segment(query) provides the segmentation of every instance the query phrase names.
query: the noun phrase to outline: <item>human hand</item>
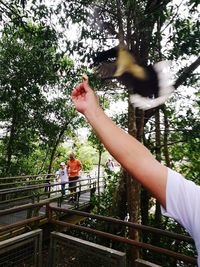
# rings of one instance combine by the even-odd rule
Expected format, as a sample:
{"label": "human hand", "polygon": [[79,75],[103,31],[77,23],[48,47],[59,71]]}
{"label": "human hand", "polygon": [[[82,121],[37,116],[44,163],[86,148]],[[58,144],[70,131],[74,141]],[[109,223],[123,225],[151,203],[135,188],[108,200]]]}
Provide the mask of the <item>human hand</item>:
{"label": "human hand", "polygon": [[94,92],[91,88],[88,83],[88,78],[84,78],[82,83],[81,83],[74,88],[71,94],[71,97],[74,104],[77,110],[78,111],[83,114],[86,115],[88,111],[90,111],[94,110],[99,107],[99,103],[97,95]]}

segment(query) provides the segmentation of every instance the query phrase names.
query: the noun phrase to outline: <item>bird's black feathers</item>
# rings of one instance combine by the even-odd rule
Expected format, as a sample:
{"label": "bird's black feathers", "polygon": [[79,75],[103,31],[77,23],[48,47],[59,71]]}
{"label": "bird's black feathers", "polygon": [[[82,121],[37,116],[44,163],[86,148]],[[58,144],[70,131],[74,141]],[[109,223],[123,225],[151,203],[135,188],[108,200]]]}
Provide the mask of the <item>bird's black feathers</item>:
{"label": "bird's black feathers", "polygon": [[117,46],[118,47],[111,48],[111,49],[99,52],[98,52],[94,58],[94,64],[97,65],[100,63],[107,61],[109,61],[116,60],[118,53],[118,51],[119,47]]}
{"label": "bird's black feathers", "polygon": [[111,79],[116,78],[120,82],[127,88],[132,90],[133,94],[131,94],[130,99],[131,103],[136,107],[143,109],[149,109],[157,106],[161,104],[166,100],[173,90],[173,87],[170,80],[169,73],[165,71],[169,67],[167,62],[159,62],[154,65],[145,66],[138,64],[134,56],[127,50],[118,46],[109,50],[98,53],[96,59],[95,57],[94,62],[98,67],[96,73],[97,77],[104,79]]}

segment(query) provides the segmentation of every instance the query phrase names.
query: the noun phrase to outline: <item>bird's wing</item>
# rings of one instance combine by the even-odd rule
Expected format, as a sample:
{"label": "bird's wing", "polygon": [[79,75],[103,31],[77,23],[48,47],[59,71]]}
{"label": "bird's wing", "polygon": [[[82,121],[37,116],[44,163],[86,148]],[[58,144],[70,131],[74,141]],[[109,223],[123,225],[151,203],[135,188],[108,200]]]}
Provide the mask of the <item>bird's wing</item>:
{"label": "bird's wing", "polygon": [[[115,78],[119,78],[123,76],[125,74],[130,74],[126,76],[128,77],[133,76],[133,78],[143,80],[147,79],[148,74],[145,69],[145,68],[137,64],[136,60],[134,57],[127,49],[123,48],[115,48],[110,50],[98,53],[98,57],[96,57],[96,61],[94,62],[102,62],[96,70],[96,73],[98,77],[104,79]],[[108,60],[112,59],[115,57],[116,60],[113,62],[109,62],[102,61],[106,59]]]}
{"label": "bird's wing", "polygon": [[100,64],[98,68],[97,67],[95,72],[98,78],[103,79],[110,79],[114,78],[114,74],[116,71],[116,63],[114,62],[112,63],[104,63]]}
{"label": "bird's wing", "polygon": [[95,66],[103,62],[110,62],[116,60],[118,52],[119,47],[118,46],[113,48],[112,48],[108,50],[103,51],[96,53],[95,58],[94,56],[93,60]]}

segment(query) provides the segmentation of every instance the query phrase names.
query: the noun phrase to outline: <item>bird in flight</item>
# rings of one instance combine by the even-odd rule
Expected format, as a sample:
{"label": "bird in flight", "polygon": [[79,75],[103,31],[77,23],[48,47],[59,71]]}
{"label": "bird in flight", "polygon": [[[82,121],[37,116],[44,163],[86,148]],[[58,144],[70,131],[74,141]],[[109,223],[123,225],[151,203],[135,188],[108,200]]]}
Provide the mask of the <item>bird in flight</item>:
{"label": "bird in flight", "polygon": [[169,65],[167,61],[162,61],[155,64],[146,66],[138,63],[134,55],[124,47],[117,46],[109,50],[97,53],[96,57],[94,59],[94,64],[99,66],[96,70],[96,74],[98,78],[105,79],[116,79],[124,85],[131,92],[130,97],[130,101],[134,106],[145,110],[153,108],[163,104],[174,90],[171,80],[169,69]]}

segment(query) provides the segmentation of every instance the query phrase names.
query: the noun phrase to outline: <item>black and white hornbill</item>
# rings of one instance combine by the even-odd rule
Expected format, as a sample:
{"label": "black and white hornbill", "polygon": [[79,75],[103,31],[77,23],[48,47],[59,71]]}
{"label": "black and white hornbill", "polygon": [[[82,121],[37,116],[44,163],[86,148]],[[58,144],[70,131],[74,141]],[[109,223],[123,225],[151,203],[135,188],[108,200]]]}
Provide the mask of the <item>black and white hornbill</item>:
{"label": "black and white hornbill", "polygon": [[96,70],[96,74],[98,78],[105,79],[112,79],[116,78],[120,82],[128,89],[131,90],[130,101],[134,106],[145,110],[156,107],[160,105],[165,102],[174,89],[171,80],[169,72],[169,65],[166,61],[162,61],[155,64],[146,66],[139,64],[133,54],[132,54],[124,47],[119,46],[109,50],[97,53],[96,57],[94,59],[94,64],[99,66]]}

